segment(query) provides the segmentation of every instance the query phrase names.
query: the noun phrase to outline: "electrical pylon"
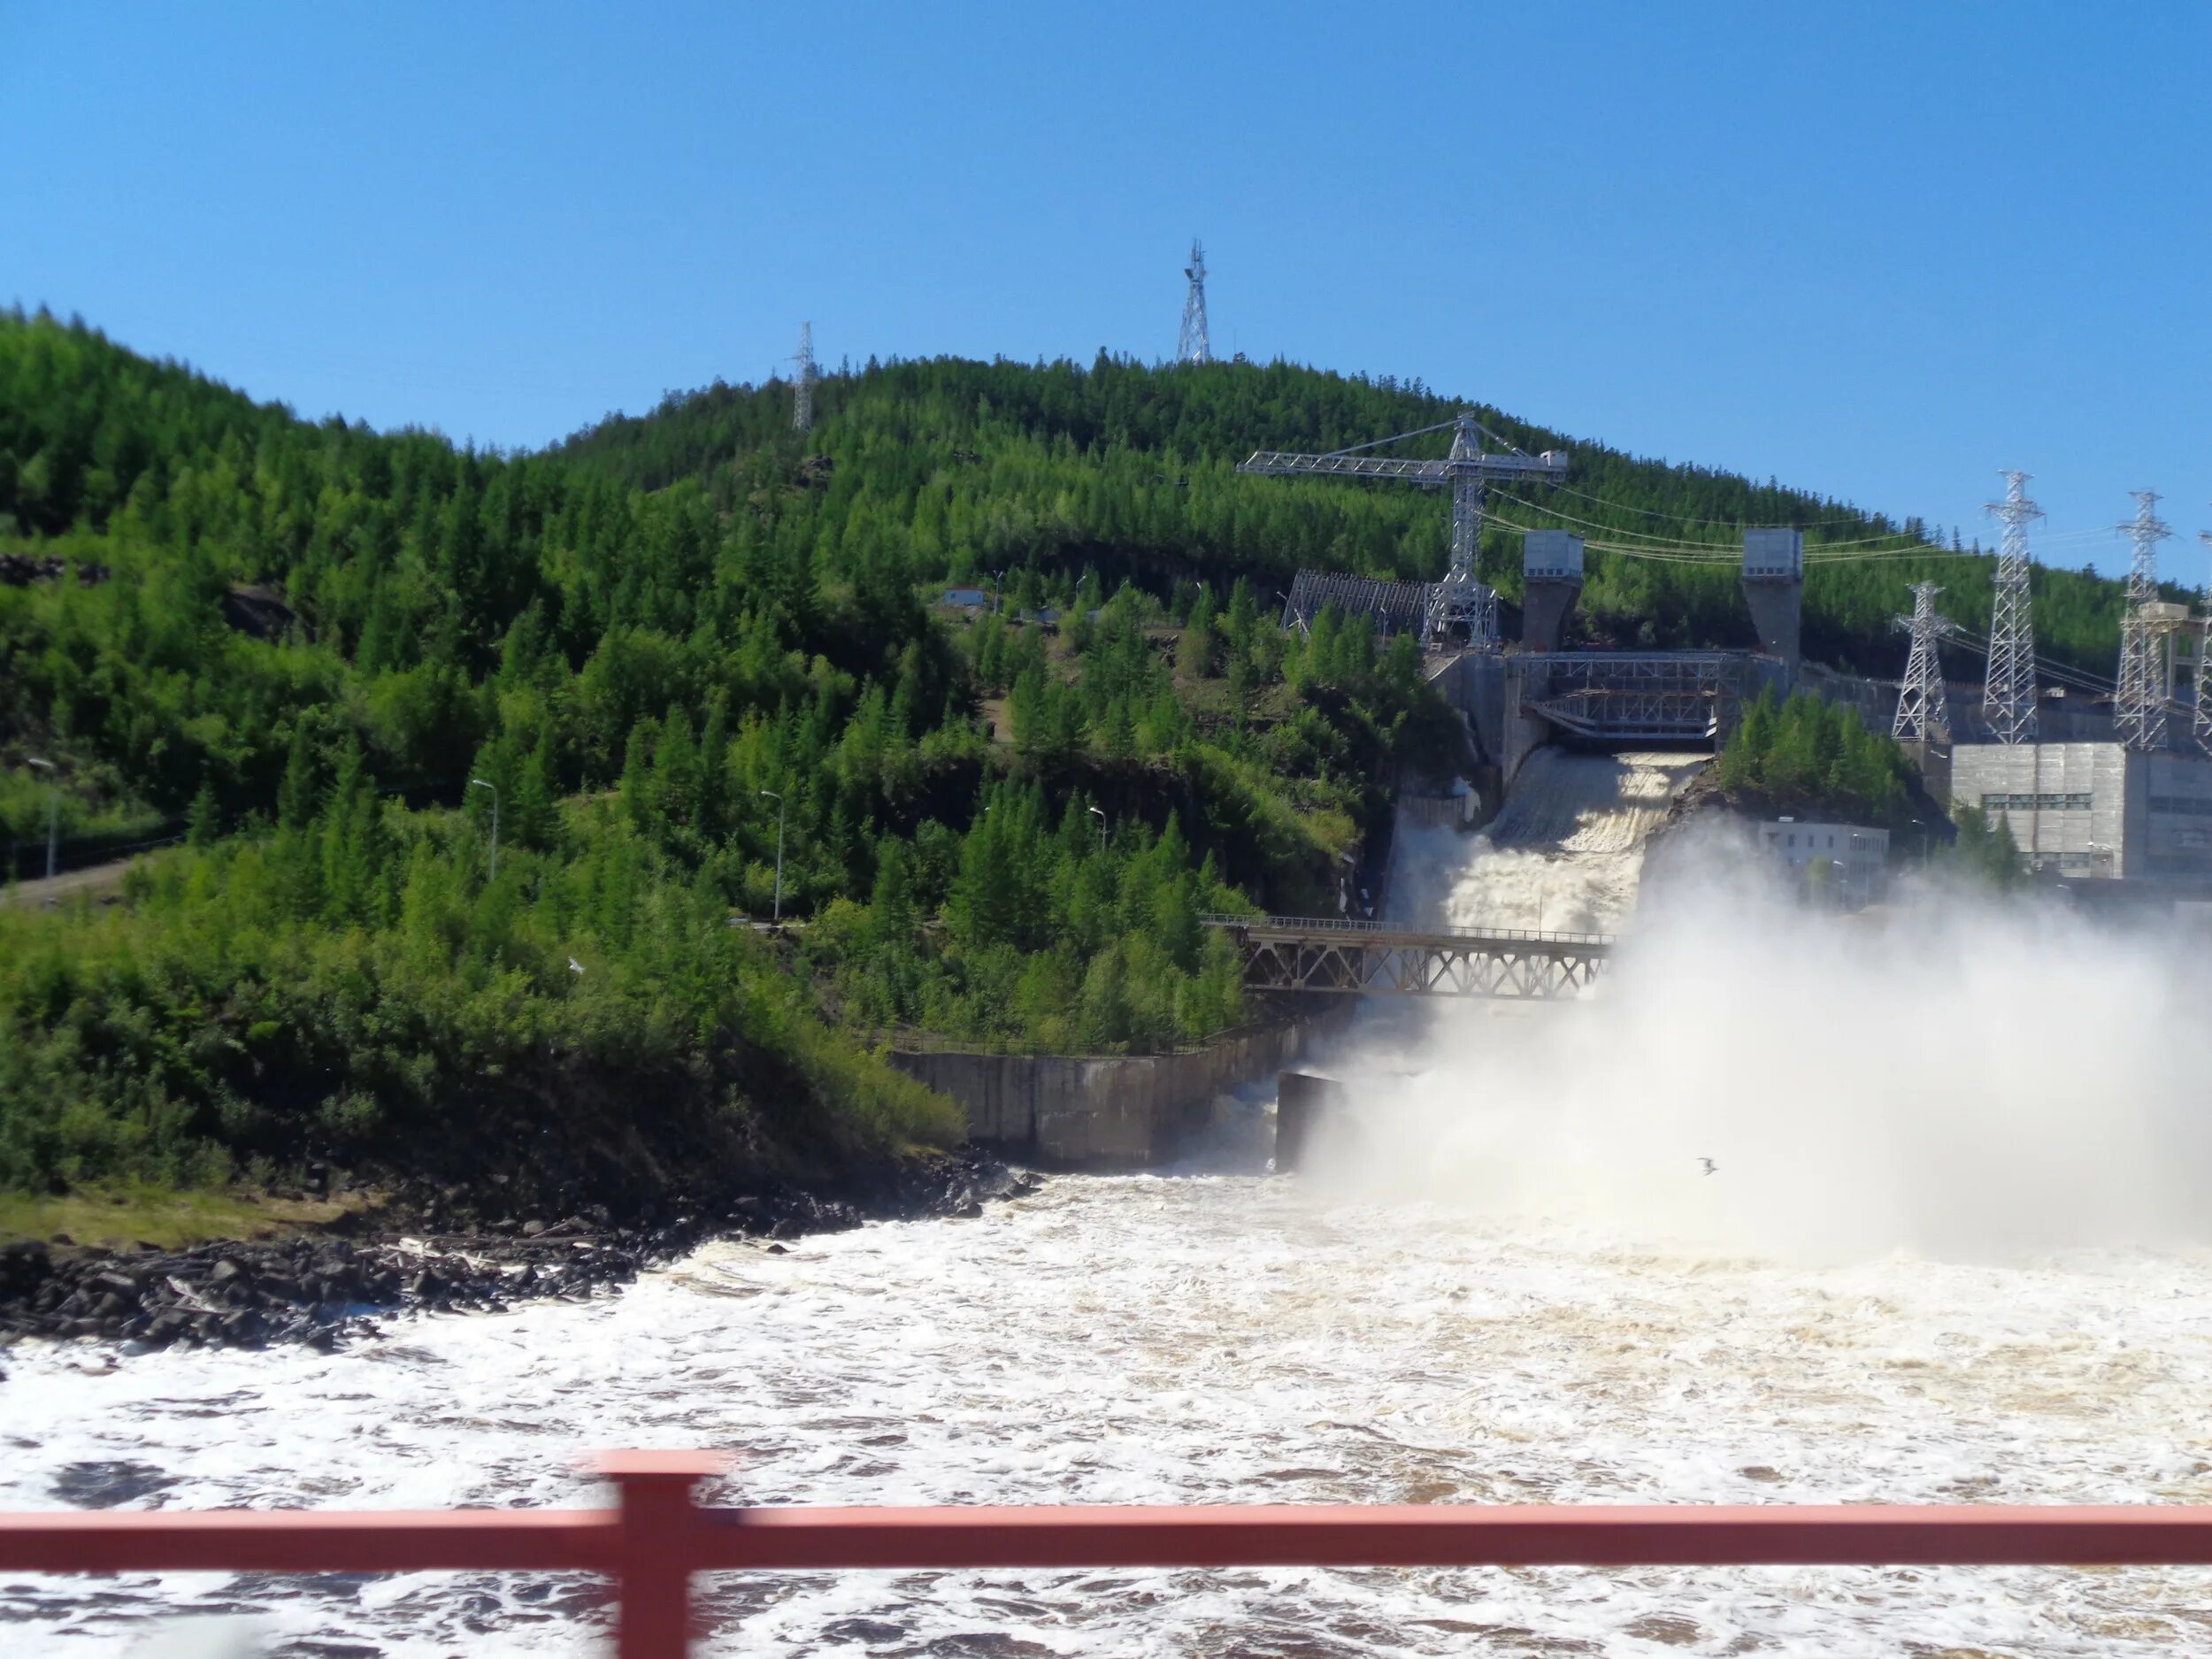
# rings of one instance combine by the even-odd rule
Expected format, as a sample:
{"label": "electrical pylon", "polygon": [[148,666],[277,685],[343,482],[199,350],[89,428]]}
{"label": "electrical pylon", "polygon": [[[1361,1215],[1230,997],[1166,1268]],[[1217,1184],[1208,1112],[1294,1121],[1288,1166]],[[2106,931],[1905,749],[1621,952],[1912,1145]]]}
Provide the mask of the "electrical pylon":
{"label": "electrical pylon", "polygon": [[2159,598],[2156,568],[2156,543],[2173,534],[2154,514],[2157,493],[2147,489],[2131,492],[2138,505],[2135,518],[2116,527],[2130,538],[2133,549],[2122,622],[2122,642],[2116,701],[2116,726],[2129,748],[2147,751],[2164,747],[2167,690],[2160,660],[2160,645],[2148,610]]}
{"label": "electrical pylon", "polygon": [[815,362],[811,344],[810,321],[803,323],[798,349],[794,357],[795,365],[794,385],[793,425],[795,430],[803,433],[810,430],[813,417],[812,395],[815,374]]}
{"label": "electrical pylon", "polygon": [[1202,364],[1210,360],[1205,294],[1206,269],[1202,244],[1194,237],[1186,273],[1188,284],[1179,342],[1178,361],[1187,364]]}
{"label": "electrical pylon", "polygon": [[1937,648],[1939,622],[1932,602],[1941,589],[1936,583],[1924,581],[1913,586],[1914,611],[1911,624],[1911,647],[1893,725],[1893,735],[1897,741],[1925,742],[1932,734],[1947,739],[1949,733],[1944,683]]}
{"label": "electrical pylon", "polygon": [[[2201,750],[2212,757],[2212,615],[2208,615],[2200,632],[2195,680],[2195,702],[2192,733]],[[2200,532],[2200,541],[2212,548],[2212,532]],[[2212,588],[2208,588],[2208,603],[2212,605]]]}
{"label": "electrical pylon", "polygon": [[1986,510],[2000,518],[2004,526],[1996,571],[1985,687],[1984,713],[1997,743],[2014,744],[2034,741],[2038,729],[2037,695],[2027,525],[2042,512],[2024,494],[2024,484],[2031,475],[2019,470],[2006,470],[2007,489],[2004,501],[1989,503]]}

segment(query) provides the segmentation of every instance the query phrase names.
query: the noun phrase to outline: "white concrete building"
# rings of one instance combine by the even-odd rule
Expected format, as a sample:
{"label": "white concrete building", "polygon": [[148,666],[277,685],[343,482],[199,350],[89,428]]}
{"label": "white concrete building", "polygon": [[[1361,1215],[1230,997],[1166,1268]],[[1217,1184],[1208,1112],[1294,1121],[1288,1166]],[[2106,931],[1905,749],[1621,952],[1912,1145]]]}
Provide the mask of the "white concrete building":
{"label": "white concrete building", "polygon": [[2020,745],[1960,744],[1952,752],[1950,780],[1953,803],[1975,805],[2006,823],[2031,867],[2066,877],[2193,882],[2212,882],[2212,760],[2175,752],[2140,753],[2116,742],[2054,742]]}
{"label": "white concrete building", "polygon": [[1759,825],[1760,847],[1787,871],[1801,890],[1825,894],[1831,902],[1848,910],[1879,901],[1886,890],[1889,833],[1886,829],[1830,822],[1810,822],[1785,818]]}

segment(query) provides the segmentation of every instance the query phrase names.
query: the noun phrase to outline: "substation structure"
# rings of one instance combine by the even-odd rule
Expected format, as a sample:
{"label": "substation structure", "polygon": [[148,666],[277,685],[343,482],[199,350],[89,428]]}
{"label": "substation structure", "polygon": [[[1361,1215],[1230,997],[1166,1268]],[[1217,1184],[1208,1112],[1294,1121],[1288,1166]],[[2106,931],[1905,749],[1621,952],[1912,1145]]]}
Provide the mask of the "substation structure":
{"label": "substation structure", "polygon": [[[1756,648],[1732,651],[1562,651],[1559,647],[1584,584],[1584,539],[1558,528],[1525,532],[1521,636],[1517,652],[1498,636],[1496,595],[1473,575],[1486,491],[1492,484],[1563,485],[1571,460],[1565,451],[1485,453],[1486,431],[1467,413],[1451,422],[1451,454],[1442,460],[1405,460],[1368,453],[1414,433],[1324,455],[1258,452],[1240,471],[1283,476],[1394,481],[1453,489],[1452,568],[1443,583],[1387,582],[1317,571],[1300,572],[1287,595],[1283,625],[1307,629],[1325,607],[1367,619],[1378,635],[1419,633],[1432,683],[1463,715],[1479,760],[1478,794],[1492,811],[1529,755],[1544,746],[1719,749],[1750,700],[1799,690],[1853,709],[1870,730],[1889,729],[1909,749],[1939,802],[1976,805],[2008,828],[2031,868],[2063,883],[2139,890],[2138,896],[2212,900],[2212,619],[2160,599],[2154,549],[2172,532],[2154,517],[2155,493],[2137,491],[2134,519],[2119,526],[2134,545],[2117,681],[2100,681],[2035,657],[2025,526],[2040,512],[2024,493],[2027,473],[2008,471],[2005,499],[1990,504],[2006,531],[1987,641],[1937,612],[1927,584],[1911,618],[1896,618],[1913,640],[1902,681],[1868,679],[1801,660],[1802,534],[1790,527],[1746,527],[1740,581]],[[1938,648],[1979,651],[1987,665],[1978,684],[1948,680]],[[1397,974],[1401,967],[1321,956],[1304,966],[1306,973]],[[1462,826],[1479,820],[1457,796],[1426,803]]]}
{"label": "substation structure", "polygon": [[1571,999],[1593,984],[1609,962],[1615,941],[1610,935],[1499,930],[1426,933],[1340,919],[1213,916],[1206,923],[1226,933],[1238,944],[1245,987],[1252,991],[1545,1000]]}

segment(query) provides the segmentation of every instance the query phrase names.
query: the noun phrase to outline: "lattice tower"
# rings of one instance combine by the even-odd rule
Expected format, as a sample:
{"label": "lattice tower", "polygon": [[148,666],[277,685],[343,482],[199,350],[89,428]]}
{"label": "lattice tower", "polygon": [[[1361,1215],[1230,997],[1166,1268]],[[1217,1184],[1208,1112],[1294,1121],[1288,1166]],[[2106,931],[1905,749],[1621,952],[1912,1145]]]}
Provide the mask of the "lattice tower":
{"label": "lattice tower", "polygon": [[[1484,517],[1486,478],[1471,465],[1463,465],[1451,477],[1450,562],[1446,577],[1432,589],[1428,633],[1440,638],[1455,625],[1465,627],[1471,645],[1479,649],[1494,649],[1498,635],[1496,590],[1478,580],[1475,573]],[[1468,464],[1480,457],[1479,431],[1471,413],[1456,418],[1448,461]]]}
{"label": "lattice tower", "polygon": [[1178,361],[1188,364],[1203,364],[1210,359],[1205,293],[1206,269],[1202,244],[1194,237],[1186,273],[1188,282],[1178,348]]}
{"label": "lattice tower", "polygon": [[2008,469],[2006,497],[1986,508],[2002,522],[2003,528],[1996,571],[1983,711],[1999,744],[2033,742],[2038,731],[2037,689],[2026,526],[2042,512],[2024,494],[2025,472]]}
{"label": "lattice tower", "polygon": [[810,432],[813,419],[812,396],[815,376],[815,362],[811,343],[810,321],[803,323],[798,349],[793,359],[795,365],[794,385],[793,426],[799,432]]}
{"label": "lattice tower", "polygon": [[1932,735],[1949,737],[1944,682],[1936,646],[1941,624],[1934,607],[1934,598],[1942,589],[1933,582],[1915,584],[1910,651],[1893,726],[1893,737],[1901,741],[1927,741]]}
{"label": "lattice tower", "polygon": [[[2193,724],[2193,734],[2200,749],[2212,756],[2212,614],[2208,614],[2200,626],[2195,679],[2195,703]],[[2200,541],[2212,548],[2212,532],[2200,532]],[[2212,605],[2212,588],[2208,588],[2208,603]]]}
{"label": "lattice tower", "polygon": [[2117,527],[2130,538],[2133,549],[2122,624],[2122,642],[2116,704],[2116,726],[2127,746],[2146,752],[2164,747],[2167,692],[2160,643],[2148,608],[2159,601],[2156,565],[2156,543],[2173,534],[2154,513],[2158,494],[2148,489],[2131,492],[2138,505],[2135,518]]}

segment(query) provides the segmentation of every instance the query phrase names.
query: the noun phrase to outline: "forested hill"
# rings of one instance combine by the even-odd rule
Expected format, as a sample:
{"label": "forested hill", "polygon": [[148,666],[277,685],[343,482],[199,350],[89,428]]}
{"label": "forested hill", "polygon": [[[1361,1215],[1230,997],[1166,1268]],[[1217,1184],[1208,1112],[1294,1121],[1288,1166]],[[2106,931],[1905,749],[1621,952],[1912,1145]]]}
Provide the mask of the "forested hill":
{"label": "forested hill", "polygon": [[[618,1165],[649,1190],[665,1171],[849,1156],[957,1133],[945,1103],[889,1071],[872,1047],[892,1032],[1112,1052],[1206,1038],[1247,1018],[1233,953],[1200,918],[1223,909],[1334,910],[1347,860],[1383,821],[1401,777],[1459,764],[1460,726],[1423,681],[1418,649],[1325,616],[1307,637],[1276,626],[1274,591],[1301,565],[1432,576],[1445,563],[1445,504],[1418,491],[1238,477],[1233,461],[1262,444],[1334,448],[1447,419],[1454,406],[1425,392],[1280,366],[899,363],[823,381],[813,434],[789,430],[789,388],[714,388],[533,455],[471,452],[434,434],[309,421],[49,317],[0,313],[0,874],[35,874],[57,791],[65,853],[183,826],[189,841],[135,876],[122,905],[76,913],[0,909],[0,1191],[100,1179],[206,1179],[315,1156],[524,1186]],[[1577,471],[1551,507],[1591,518],[1801,521],[1820,538],[1918,543],[1832,503],[1575,444]],[[1732,571],[1596,557],[1586,596],[1598,637],[1678,642],[1745,638]],[[1812,653],[1890,668],[1899,651],[1884,626],[1919,558],[1824,567],[1809,590]],[[1010,612],[1050,603],[1065,621],[955,614],[935,601],[947,580],[1004,571]],[[1975,626],[1987,572],[1969,557],[1941,560],[1953,613]],[[2110,655],[2087,600],[2043,624],[2093,664]],[[731,922],[778,909],[804,933],[772,942]],[[1500,533],[1485,557],[1513,593],[1517,547]],[[1490,414],[1494,430],[1528,449],[1559,438]],[[2106,589],[2050,573],[2052,599]]]}
{"label": "forested hill", "polygon": [[[897,554],[919,574],[968,580],[1005,571],[1072,575],[1085,566],[1159,587],[1248,574],[1271,592],[1305,566],[1425,579],[1441,573],[1448,555],[1448,507],[1440,491],[1239,476],[1233,465],[1257,449],[1331,450],[1442,423],[1468,405],[1413,385],[1347,377],[1286,364],[1152,367],[1102,355],[1090,365],[933,359],[847,369],[816,383],[816,429],[803,439],[789,429],[790,387],[715,387],[667,399],[649,416],[612,418],[571,438],[557,452],[640,489],[696,480],[724,507],[777,501],[779,536],[835,562]],[[1519,526],[1563,527],[1655,557],[1591,552],[1581,625],[1602,645],[1747,645],[1753,642],[1729,559],[1744,525],[1789,525],[1807,531],[1806,649],[1816,661],[1893,677],[1904,651],[1889,619],[1909,610],[1912,581],[1941,581],[1940,609],[1975,633],[1986,628],[1993,559],[1932,545],[1930,527],[1714,469],[1646,460],[1471,404],[1496,436],[1528,451],[1566,447],[1574,457],[1568,488],[1495,501],[1481,565],[1510,601],[1519,595]],[[2036,572],[2039,648],[2047,657],[2108,678],[2117,649],[2120,586],[2085,572]],[[1449,434],[1439,433],[1391,452],[1442,455]],[[1682,563],[1684,544],[1720,553],[1714,565]],[[812,490],[786,504],[803,468]]]}

